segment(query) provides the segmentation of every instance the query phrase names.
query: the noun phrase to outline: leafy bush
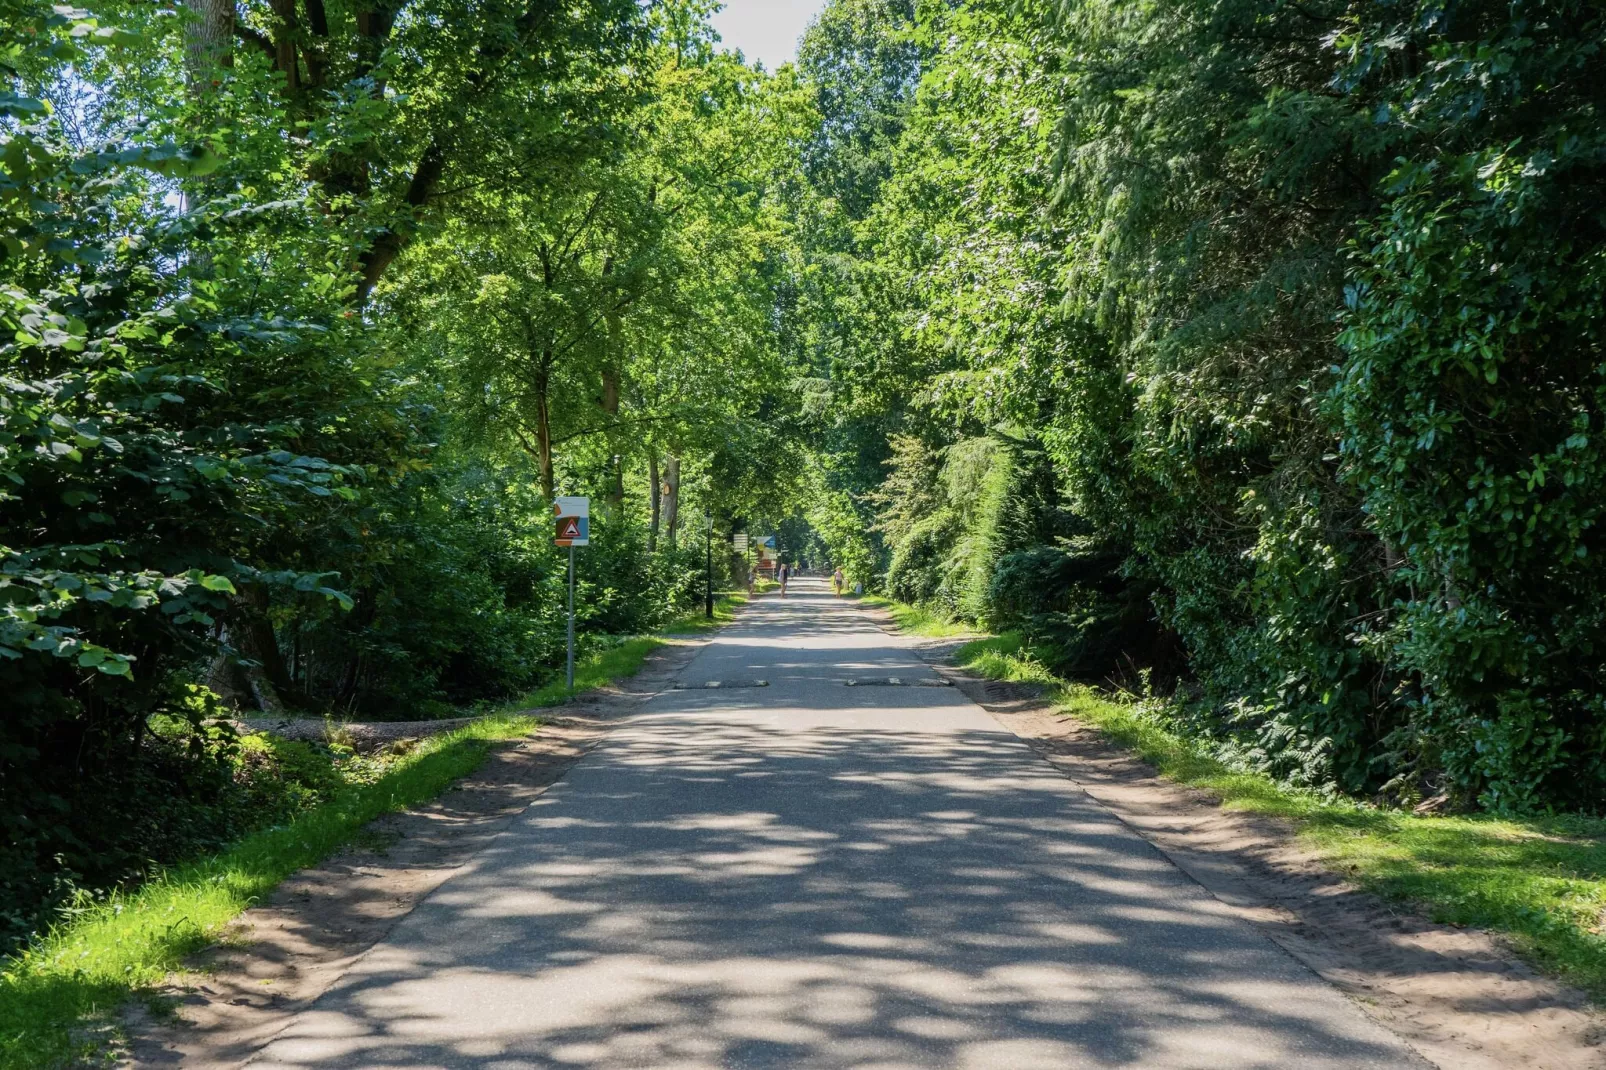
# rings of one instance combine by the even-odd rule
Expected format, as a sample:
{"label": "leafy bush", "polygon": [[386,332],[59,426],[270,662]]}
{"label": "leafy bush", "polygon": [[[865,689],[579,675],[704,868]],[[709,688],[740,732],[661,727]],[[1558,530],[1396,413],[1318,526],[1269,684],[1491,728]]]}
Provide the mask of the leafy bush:
{"label": "leafy bush", "polygon": [[[1375,531],[1394,553],[1393,583],[1403,599],[1383,636],[1410,696],[1400,737],[1491,810],[1528,810],[1556,804],[1597,808],[1606,794],[1606,572],[1600,530],[1606,498],[1606,236],[1606,85],[1578,74],[1598,67],[1606,37],[1606,16],[1598,4],[1554,0],[1522,7],[1465,1],[1449,5],[1396,2],[1378,6],[1346,42],[1354,57],[1343,73],[1350,91],[1371,105],[1413,115],[1421,137],[1382,183],[1386,204],[1358,238],[1341,342],[1346,353],[1327,408],[1341,435],[1346,478],[1360,491]],[[1385,78],[1377,65],[1409,46],[1433,57],[1422,69]]]}
{"label": "leafy bush", "polygon": [[1001,558],[989,584],[988,599],[997,628],[1017,631],[1044,657],[1050,669],[1072,677],[1106,679],[1138,668],[1152,668],[1156,659],[1165,656],[1163,637],[1150,602],[1151,585],[1127,580],[1121,573],[1124,557],[1120,552],[1073,543],[1069,545],[1016,551]]}

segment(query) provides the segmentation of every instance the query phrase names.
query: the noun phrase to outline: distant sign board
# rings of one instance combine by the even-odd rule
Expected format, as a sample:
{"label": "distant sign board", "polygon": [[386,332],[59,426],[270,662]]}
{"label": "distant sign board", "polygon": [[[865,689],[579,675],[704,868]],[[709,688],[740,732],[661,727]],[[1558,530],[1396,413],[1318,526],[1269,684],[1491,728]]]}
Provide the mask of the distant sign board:
{"label": "distant sign board", "polygon": [[589,501],[587,497],[566,496],[554,498],[555,542],[558,547],[589,546]]}
{"label": "distant sign board", "polygon": [[748,548],[749,536],[744,533],[738,533],[733,536],[733,549],[738,553],[745,553]]}

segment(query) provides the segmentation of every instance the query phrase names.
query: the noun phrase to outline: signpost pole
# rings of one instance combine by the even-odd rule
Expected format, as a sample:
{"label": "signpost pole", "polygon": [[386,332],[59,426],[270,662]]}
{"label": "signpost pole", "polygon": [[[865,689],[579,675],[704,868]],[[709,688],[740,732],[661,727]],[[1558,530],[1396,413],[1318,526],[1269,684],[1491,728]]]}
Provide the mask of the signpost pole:
{"label": "signpost pole", "polygon": [[572,692],[575,685],[575,600],[576,570],[575,547],[589,545],[589,498],[576,496],[561,496],[554,499],[553,508],[556,519],[556,546],[568,548],[568,601],[566,675],[567,688]]}
{"label": "signpost pole", "polygon": [[575,547],[571,544],[568,548],[568,610],[567,633],[567,669],[566,674],[567,688],[572,691],[575,685],[575,614],[574,607],[575,585]]}

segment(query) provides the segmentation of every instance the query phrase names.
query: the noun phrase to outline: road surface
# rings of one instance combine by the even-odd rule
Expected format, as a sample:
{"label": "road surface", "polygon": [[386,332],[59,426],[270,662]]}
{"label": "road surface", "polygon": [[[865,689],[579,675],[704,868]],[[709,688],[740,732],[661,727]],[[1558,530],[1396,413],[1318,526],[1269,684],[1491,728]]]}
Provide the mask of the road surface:
{"label": "road surface", "polygon": [[802,581],[787,599],[761,598],[687,666],[680,688],[652,698],[464,869],[441,886],[254,1060],[254,1068],[600,1068],[825,1067],[1031,1070],[1093,1067],[1342,1070],[1422,1067],[1399,1040],[1219,903],[952,687],[923,686],[933,675],[902,639],[884,633],[818,582]]}

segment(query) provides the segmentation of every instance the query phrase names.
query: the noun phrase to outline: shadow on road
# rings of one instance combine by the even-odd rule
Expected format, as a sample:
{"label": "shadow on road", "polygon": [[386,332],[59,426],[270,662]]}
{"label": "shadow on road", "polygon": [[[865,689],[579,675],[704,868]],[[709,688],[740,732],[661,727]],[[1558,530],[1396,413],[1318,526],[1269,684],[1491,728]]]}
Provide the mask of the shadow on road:
{"label": "shadow on road", "polygon": [[766,723],[732,717],[730,709],[676,708],[620,730],[462,873],[421,906],[334,991],[295,1022],[257,1065],[264,1067],[843,1067],[1188,1067],[1342,1068],[1418,1066],[1381,1030],[1195,887],[1146,844],[999,730],[833,729],[808,708],[766,710]]}

